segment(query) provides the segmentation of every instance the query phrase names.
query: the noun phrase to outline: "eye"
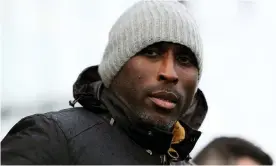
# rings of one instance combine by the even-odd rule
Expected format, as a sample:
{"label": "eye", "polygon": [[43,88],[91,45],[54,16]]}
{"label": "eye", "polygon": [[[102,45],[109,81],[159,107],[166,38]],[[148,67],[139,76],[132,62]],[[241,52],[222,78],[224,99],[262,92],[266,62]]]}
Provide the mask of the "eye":
{"label": "eye", "polygon": [[160,55],[158,52],[152,49],[148,49],[144,51],[146,52],[142,53],[146,56],[151,57],[155,57]]}
{"label": "eye", "polygon": [[146,48],[139,52],[137,55],[141,55],[149,57],[153,57],[151,58],[155,57],[158,57],[160,54],[158,50],[159,49],[152,48],[148,47],[150,48]]}
{"label": "eye", "polygon": [[193,65],[191,58],[187,55],[178,55],[180,56],[176,56],[178,57],[176,58],[178,62],[182,65],[186,65],[185,66],[189,65]]}

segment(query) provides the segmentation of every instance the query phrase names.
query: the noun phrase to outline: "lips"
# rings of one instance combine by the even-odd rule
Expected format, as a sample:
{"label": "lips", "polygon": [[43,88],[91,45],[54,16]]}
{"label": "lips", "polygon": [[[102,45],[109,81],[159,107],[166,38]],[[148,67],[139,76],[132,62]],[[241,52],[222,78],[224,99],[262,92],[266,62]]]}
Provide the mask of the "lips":
{"label": "lips", "polygon": [[172,92],[166,91],[160,91],[158,92],[152,93],[152,94],[149,98],[153,103],[159,107],[164,108],[162,109],[170,110],[174,108],[175,108],[175,107],[177,103],[178,99],[177,95]]}

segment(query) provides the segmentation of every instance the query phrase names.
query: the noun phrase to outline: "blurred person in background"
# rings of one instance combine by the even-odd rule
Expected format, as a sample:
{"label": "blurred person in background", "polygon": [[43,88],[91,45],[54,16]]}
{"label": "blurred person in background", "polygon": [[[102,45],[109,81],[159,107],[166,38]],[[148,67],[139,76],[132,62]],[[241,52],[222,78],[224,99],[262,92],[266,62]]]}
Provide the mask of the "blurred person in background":
{"label": "blurred person in background", "polygon": [[[121,15],[111,29],[108,42],[100,65],[86,68],[79,76],[73,86],[74,101],[70,103],[73,108],[42,114],[31,115],[20,120],[8,133],[1,143],[1,158],[2,164],[74,164],[78,165],[85,164],[136,164],[140,165],[171,164],[189,164],[190,154],[201,134],[198,130],[205,118],[208,108],[206,100],[198,85],[202,72],[202,41],[195,21],[184,6],[175,1],[139,1]],[[83,106],[78,108],[73,107],[77,101]]]}
{"label": "blurred person in background", "polygon": [[252,143],[244,139],[236,137],[221,137],[217,138],[212,141],[195,156],[193,162],[199,165],[272,165],[273,161],[271,157],[261,149]]}

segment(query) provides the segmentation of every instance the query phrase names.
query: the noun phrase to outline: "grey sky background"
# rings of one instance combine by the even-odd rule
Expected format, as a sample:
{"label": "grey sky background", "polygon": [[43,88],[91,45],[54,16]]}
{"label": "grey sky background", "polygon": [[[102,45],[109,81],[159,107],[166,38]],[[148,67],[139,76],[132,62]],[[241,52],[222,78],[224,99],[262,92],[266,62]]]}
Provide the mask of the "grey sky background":
{"label": "grey sky background", "polygon": [[[16,122],[23,117],[38,112],[54,111],[69,106],[68,101],[72,99],[72,86],[78,75],[85,68],[99,63],[106,44],[109,30],[115,21],[125,9],[132,5],[136,0],[49,0],[45,1],[39,0],[3,0],[4,12],[2,26],[2,62],[1,69],[2,73],[1,122],[1,140]],[[272,155],[276,159],[275,129],[276,123],[275,117],[276,113],[275,99],[276,87],[276,53],[275,49],[276,29],[276,20],[275,1],[263,0],[256,1],[220,0],[194,0],[188,2],[188,7],[198,20],[204,43],[204,68],[200,86],[207,98],[209,106],[209,112],[203,125],[200,129],[203,133],[192,154],[196,153],[213,138],[224,135],[233,136],[240,136],[254,142]],[[48,108],[41,111],[41,104],[45,104],[43,108]]]}

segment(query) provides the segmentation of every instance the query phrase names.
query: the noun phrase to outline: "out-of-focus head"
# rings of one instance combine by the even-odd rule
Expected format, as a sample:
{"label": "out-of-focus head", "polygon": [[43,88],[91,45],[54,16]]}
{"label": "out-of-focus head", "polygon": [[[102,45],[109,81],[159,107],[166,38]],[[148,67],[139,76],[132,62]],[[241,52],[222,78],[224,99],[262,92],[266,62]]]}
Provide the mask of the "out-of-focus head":
{"label": "out-of-focus head", "polygon": [[195,156],[194,161],[196,164],[201,165],[272,165],[273,163],[272,158],[266,153],[261,149],[252,143],[244,139],[235,137],[219,137],[221,138],[217,138],[212,141],[203,149]]}

